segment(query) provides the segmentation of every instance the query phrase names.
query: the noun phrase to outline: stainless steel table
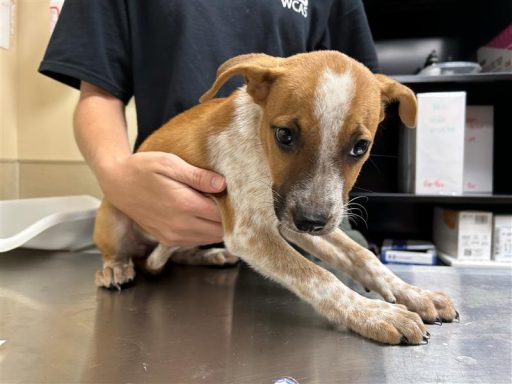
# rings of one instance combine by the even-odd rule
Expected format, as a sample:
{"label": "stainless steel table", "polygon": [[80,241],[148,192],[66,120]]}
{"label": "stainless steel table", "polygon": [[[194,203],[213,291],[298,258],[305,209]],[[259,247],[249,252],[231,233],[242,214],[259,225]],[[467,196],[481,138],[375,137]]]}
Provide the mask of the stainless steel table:
{"label": "stainless steel table", "polygon": [[[228,269],[171,266],[161,278],[152,280],[139,275],[135,286],[120,292],[96,289],[93,284],[93,273],[100,265],[99,255],[82,253],[57,253],[23,250],[0,254],[0,339],[7,340],[0,348],[0,383],[28,382],[233,383],[270,383],[280,376],[290,376],[302,383],[511,383],[511,340],[512,334],[511,271],[460,269],[445,267],[393,267],[405,280],[427,288],[444,290],[453,296],[461,315],[461,323],[428,326],[432,336],[429,345],[411,347],[383,346],[364,339],[348,331],[336,330],[304,303],[276,284],[261,277],[244,265]],[[344,279],[353,288],[360,291],[360,287]]]}

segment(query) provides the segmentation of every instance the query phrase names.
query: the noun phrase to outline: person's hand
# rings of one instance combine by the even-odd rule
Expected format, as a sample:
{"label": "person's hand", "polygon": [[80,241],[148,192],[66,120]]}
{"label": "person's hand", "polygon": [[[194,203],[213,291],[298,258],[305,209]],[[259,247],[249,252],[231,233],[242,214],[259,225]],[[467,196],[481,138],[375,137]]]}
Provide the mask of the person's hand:
{"label": "person's hand", "polygon": [[97,176],[107,200],[127,215],[164,245],[173,246],[191,246],[215,243],[222,241],[223,233],[220,213],[214,201],[201,193],[217,193],[225,189],[225,181],[223,177],[213,172],[194,167],[175,155],[161,152],[140,152],[125,158],[116,160],[102,167],[102,172]]}

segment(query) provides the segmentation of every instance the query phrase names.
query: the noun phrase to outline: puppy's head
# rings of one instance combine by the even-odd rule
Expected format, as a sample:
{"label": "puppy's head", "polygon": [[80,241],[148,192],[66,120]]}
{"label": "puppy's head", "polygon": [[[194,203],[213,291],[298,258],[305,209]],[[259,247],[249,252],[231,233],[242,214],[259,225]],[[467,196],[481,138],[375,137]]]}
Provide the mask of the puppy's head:
{"label": "puppy's head", "polygon": [[368,157],[378,125],[384,118],[384,106],[391,101],[399,102],[399,114],[402,121],[409,127],[415,126],[416,112],[416,100],[412,90],[383,75],[374,75],[363,65],[343,54],[332,51],[320,51],[283,58],[276,58],[262,54],[254,54],[238,56],[226,62],[219,68],[216,81],[200,101],[212,98],[226,80],[235,75],[243,75],[247,83],[247,91],[255,102],[262,107],[262,118],[259,133],[271,174],[275,213],[282,224],[292,230],[319,235],[332,231],[341,220],[349,192],[353,186],[363,164]]}

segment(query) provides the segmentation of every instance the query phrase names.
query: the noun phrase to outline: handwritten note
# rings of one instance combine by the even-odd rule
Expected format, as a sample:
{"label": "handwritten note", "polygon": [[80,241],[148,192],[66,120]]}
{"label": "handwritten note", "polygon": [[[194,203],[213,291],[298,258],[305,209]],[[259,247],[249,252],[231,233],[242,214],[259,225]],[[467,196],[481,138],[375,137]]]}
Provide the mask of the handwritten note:
{"label": "handwritten note", "polygon": [[466,92],[439,92],[437,93],[418,93],[418,120],[416,138],[416,174],[415,193],[420,194],[463,194],[463,184],[465,121],[465,112]]}

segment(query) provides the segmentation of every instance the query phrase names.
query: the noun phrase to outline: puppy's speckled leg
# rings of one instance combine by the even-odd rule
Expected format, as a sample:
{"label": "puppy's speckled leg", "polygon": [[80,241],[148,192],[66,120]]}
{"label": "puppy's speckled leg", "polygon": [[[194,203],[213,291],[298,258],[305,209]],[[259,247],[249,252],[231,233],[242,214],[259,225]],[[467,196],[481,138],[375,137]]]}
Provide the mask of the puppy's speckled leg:
{"label": "puppy's speckled leg", "polygon": [[416,287],[405,282],[395,275],[379,261],[375,255],[355,242],[339,229],[327,235],[321,237],[298,233],[282,228],[281,233],[289,240],[336,268],[346,273],[369,290],[373,290],[381,294],[386,301],[405,305],[409,310],[418,313],[425,322],[430,323],[441,321],[450,322],[457,318],[458,314],[451,299],[443,292],[434,292]]}
{"label": "puppy's speckled leg", "polygon": [[360,295],[348,288],[333,274],[308,260],[288,245],[277,231],[271,231],[261,228],[244,228],[227,237],[225,241],[230,251],[235,253],[259,272],[277,281],[308,302],[320,313],[334,323],[348,328],[364,336],[383,343],[392,344],[420,344],[426,340],[426,329],[418,314],[409,311],[402,305],[396,305],[377,300],[371,300]]}

